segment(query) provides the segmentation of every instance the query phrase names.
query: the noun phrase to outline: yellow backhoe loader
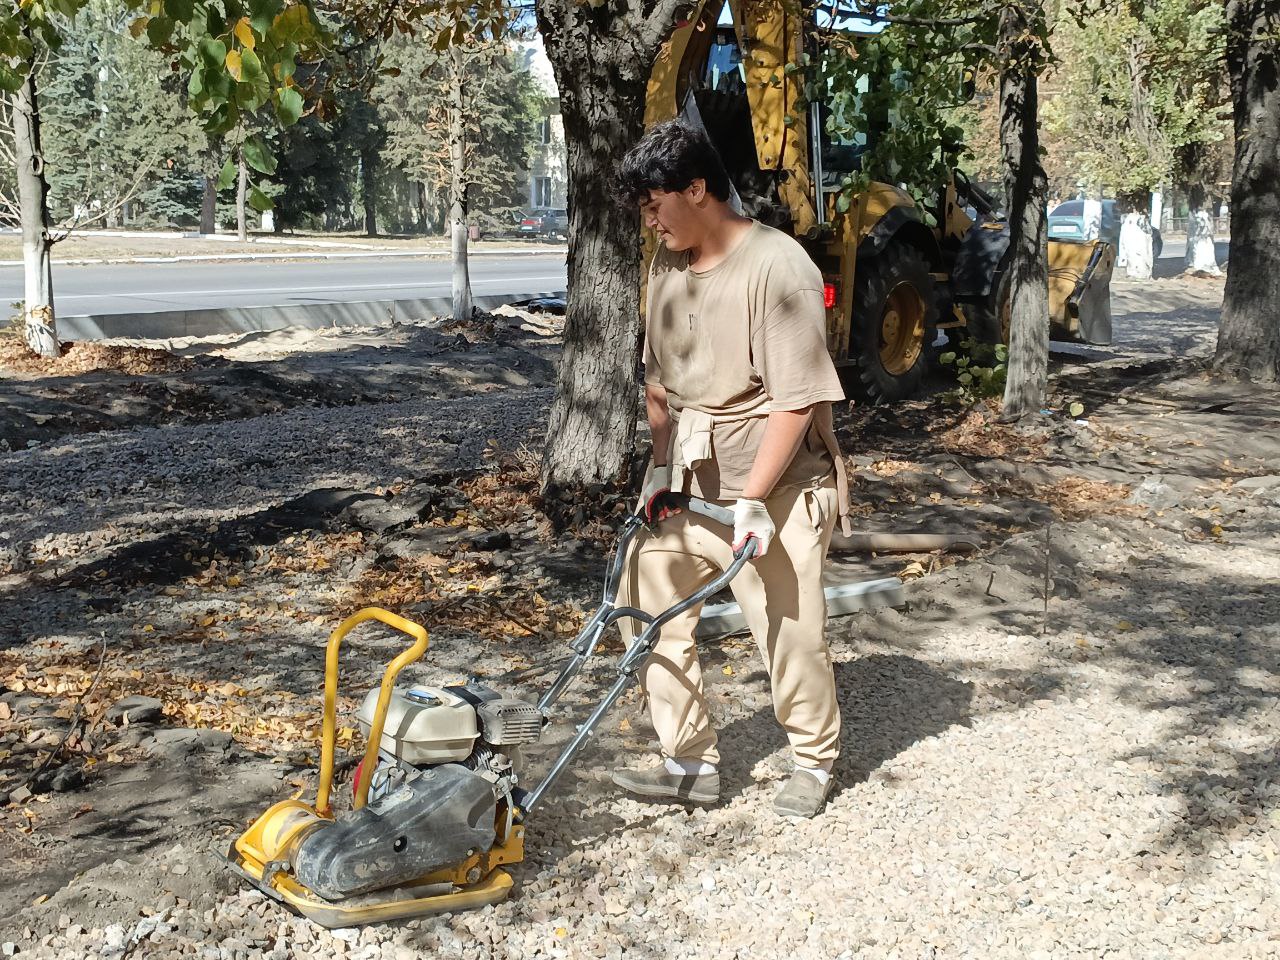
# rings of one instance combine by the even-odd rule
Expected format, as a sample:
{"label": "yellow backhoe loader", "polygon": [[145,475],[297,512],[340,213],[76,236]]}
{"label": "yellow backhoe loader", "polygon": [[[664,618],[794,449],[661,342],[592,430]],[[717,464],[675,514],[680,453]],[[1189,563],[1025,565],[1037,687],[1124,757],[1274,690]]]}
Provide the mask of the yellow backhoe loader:
{"label": "yellow backhoe loader", "polygon": [[[802,61],[816,50],[815,13],[785,0],[727,0],[731,19],[722,16],[726,0],[702,0],[677,27],[653,66],[647,96],[645,126],[681,115],[703,125],[723,158],[745,214],[794,235],[824,272],[829,350],[855,394],[873,402],[902,400],[917,392],[940,329],[954,342],[967,335],[984,342],[1008,341],[1009,297],[1004,268],[1009,239],[1008,227],[990,199],[958,170],[939,190],[929,219],[905,190],[875,181],[841,213],[836,206],[845,176],[858,169],[865,143],[834,143],[826,129],[827,103],[804,103]],[[1049,243],[1051,336],[1103,345],[1111,341],[1110,280],[1115,254],[1108,243],[1097,241]],[[654,237],[645,236],[646,261],[652,254]]]}

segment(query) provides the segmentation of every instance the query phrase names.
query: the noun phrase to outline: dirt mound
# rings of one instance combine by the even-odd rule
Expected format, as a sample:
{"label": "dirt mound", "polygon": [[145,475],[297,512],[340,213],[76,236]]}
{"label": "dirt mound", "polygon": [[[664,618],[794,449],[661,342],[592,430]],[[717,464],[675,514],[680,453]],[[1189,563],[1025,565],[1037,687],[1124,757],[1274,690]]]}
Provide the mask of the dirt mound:
{"label": "dirt mound", "polygon": [[164,350],[139,347],[112,346],[89,342],[64,342],[62,356],[55,358],[42,357],[31,352],[19,337],[0,337],[0,368],[21,375],[50,376],[70,376],[102,370],[132,375],[165,374],[180,372],[192,368],[193,362]]}

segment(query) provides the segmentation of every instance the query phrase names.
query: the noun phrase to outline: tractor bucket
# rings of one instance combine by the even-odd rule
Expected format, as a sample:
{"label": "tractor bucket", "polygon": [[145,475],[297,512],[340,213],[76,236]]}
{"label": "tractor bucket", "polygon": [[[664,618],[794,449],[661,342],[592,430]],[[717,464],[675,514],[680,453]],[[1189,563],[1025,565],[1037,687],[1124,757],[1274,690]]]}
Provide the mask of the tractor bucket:
{"label": "tractor bucket", "polygon": [[1055,339],[1108,346],[1112,341],[1112,321],[1110,301],[1110,283],[1115,261],[1114,248],[1104,240],[1081,241],[1052,241],[1048,242],[1049,296],[1051,335]]}

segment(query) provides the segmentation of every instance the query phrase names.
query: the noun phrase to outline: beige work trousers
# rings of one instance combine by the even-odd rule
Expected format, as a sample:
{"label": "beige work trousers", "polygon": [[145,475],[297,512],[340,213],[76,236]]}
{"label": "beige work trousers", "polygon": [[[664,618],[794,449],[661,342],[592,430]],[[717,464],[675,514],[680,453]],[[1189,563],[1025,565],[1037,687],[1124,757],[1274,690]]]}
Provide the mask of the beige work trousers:
{"label": "beige work trousers", "polygon": [[[775,715],[788,736],[797,764],[812,767],[829,764],[838,755],[840,722],[832,664],[825,636],[826,606],[821,577],[837,514],[837,495],[833,480],[811,489],[789,488],[776,492],[765,502],[778,532],[764,557],[747,563],[730,587],[758,644],[770,678]],[[651,613],[662,611],[711,581],[732,563],[732,529],[687,511],[659,523],[655,531],[642,531],[632,549],[618,600]],[[701,609],[696,607],[665,624],[653,652],[641,670],[640,681],[650,701],[651,716],[663,753],[673,759],[719,763],[717,738],[710,719],[694,636]],[[631,642],[633,620],[622,621],[624,639]]]}

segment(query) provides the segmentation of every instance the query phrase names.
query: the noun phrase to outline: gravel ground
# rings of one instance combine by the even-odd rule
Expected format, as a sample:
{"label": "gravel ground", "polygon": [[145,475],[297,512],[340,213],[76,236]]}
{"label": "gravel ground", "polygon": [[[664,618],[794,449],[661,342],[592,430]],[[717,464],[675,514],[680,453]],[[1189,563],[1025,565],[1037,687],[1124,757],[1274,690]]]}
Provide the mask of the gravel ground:
{"label": "gravel ground", "polygon": [[[757,656],[745,643],[728,644],[707,659],[736,666],[734,679],[710,669],[713,704],[724,736],[726,798],[718,808],[689,812],[620,798],[607,783],[607,771],[642,751],[648,729],[634,701],[620,711],[635,730],[624,734],[615,723],[560,796],[533,821],[514,900],[478,913],[358,931],[322,932],[245,891],[119,921],[82,934],[47,933],[28,946],[33,956],[118,956],[134,938],[145,940],[146,956],[394,958],[442,954],[470,957],[771,957],[783,942],[794,957],[1093,957],[1196,956],[1217,943],[1227,956],[1274,956],[1279,926],[1275,765],[1280,604],[1274,568],[1280,527],[1245,510],[1226,541],[1193,545],[1156,528],[1143,534],[1091,523],[1071,529],[1070,540],[1083,548],[1070,574],[1087,596],[1051,604],[1050,630],[1039,636],[1038,536],[1016,539],[999,553],[915,585],[918,609],[861,616],[832,630],[844,721],[843,756],[828,811],[812,822],[782,822],[768,809],[771,793],[786,767],[781,735],[772,721]],[[78,883],[117,883],[137,866],[126,861]],[[437,653],[441,669],[461,668],[465,650]],[[988,610],[973,610],[991,571],[996,574]],[[165,856],[187,864],[196,851],[179,845]]]}
{"label": "gravel ground", "polygon": [[[788,765],[783,736],[772,717],[759,655],[742,637],[709,644],[703,658],[725,758],[723,801],[709,810],[651,805],[619,795],[607,780],[614,766],[646,763],[653,736],[637,696],[629,697],[529,828],[527,861],[511,869],[518,885],[510,902],[472,913],[358,930],[322,931],[238,885],[206,851],[291,786],[298,769],[221,741],[172,765],[119,765],[94,789],[53,798],[41,816],[49,836],[68,836],[79,804],[95,806],[76,845],[14,841],[8,818],[4,843],[22,869],[21,890],[44,876],[47,899],[13,912],[0,927],[21,957],[263,958],[779,957],[813,958],[1270,957],[1280,953],[1277,735],[1280,729],[1280,521],[1280,397],[1233,392],[1218,409],[1196,397],[1197,369],[1170,380],[1095,373],[1094,387],[1148,398],[1090,404],[1092,423],[1033,463],[966,457],[959,473],[1039,471],[1047,480],[1096,471],[1100,438],[1127,437],[1100,477],[1129,476],[1130,499],[1050,527],[1047,601],[1044,528],[1032,520],[976,557],[910,583],[908,608],[844,617],[829,626],[843,716],[842,753],[828,810],[813,821],[780,821],[769,802]],[[508,388],[468,399],[284,412],[247,420],[83,436],[3,456],[8,559],[19,567],[109,557],[129,540],[242,515],[321,486],[371,487],[475,463],[490,436],[513,448],[536,432],[548,391]],[[264,672],[312,697],[324,631],[306,622],[271,620],[264,637],[227,637],[225,651],[155,648],[158,670],[197,653],[201,666],[243,685]],[[90,650],[98,631],[119,629],[143,607],[178,618],[194,600],[136,594],[121,608],[93,613],[82,598],[52,591],[0,616],[5,631],[33,651],[58,644]],[[429,655],[429,670],[450,678],[480,665],[495,686],[532,697],[564,650],[549,640],[500,651],[445,632]],[[532,764],[542,770],[611,673],[605,663],[581,678]],[[900,509],[979,510],[977,482],[933,500],[921,487]],[[130,780],[150,776],[155,795],[112,808],[110,785]],[[263,584],[273,591],[319,592],[321,576]],[[370,681],[386,647],[354,662],[356,683]],[[893,524],[897,509],[886,493],[868,522]],[[566,587],[590,604],[594,589]],[[862,468],[864,484],[889,481]],[[532,669],[512,669],[513,651]]]}
{"label": "gravel ground", "polygon": [[[438,399],[323,409],[301,408],[278,414],[217,423],[139,429],[73,437],[32,450],[0,454],[0,507],[6,518],[0,549],[0,568],[22,569],[62,560],[83,564],[120,545],[158,536],[174,529],[236,517],[324,486],[371,489],[438,471],[473,468],[490,442],[509,450],[528,440],[533,426],[541,421],[551,397],[548,389],[522,390],[518,404],[500,392],[451,401]],[[33,489],[43,491],[38,499],[28,496]]]}

